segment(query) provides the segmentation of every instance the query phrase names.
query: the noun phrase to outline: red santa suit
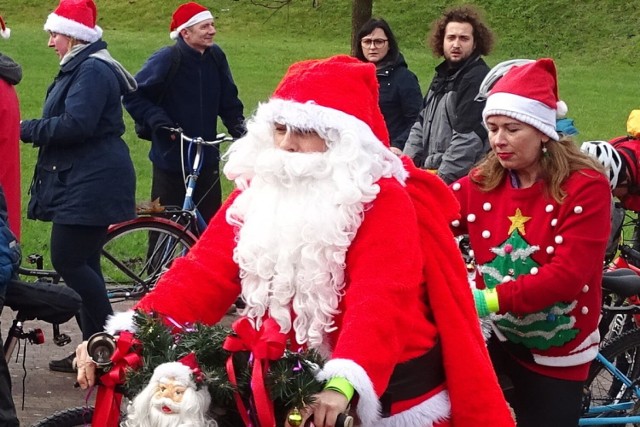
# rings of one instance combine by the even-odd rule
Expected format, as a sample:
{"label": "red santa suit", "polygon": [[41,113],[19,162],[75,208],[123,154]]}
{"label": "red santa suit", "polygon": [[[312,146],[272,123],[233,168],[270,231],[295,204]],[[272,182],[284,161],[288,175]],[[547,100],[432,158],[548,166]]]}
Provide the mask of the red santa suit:
{"label": "red santa suit", "polygon": [[[514,426],[513,421],[498,385],[481,335],[462,260],[448,225],[456,217],[458,205],[450,191],[439,178],[404,164],[388,150],[388,138],[376,98],[378,93],[374,67],[344,55],[325,60],[305,62],[293,65],[269,102],[260,106],[253,120],[249,122],[247,136],[235,144],[241,146],[266,126],[272,132],[274,122],[312,130],[329,140],[329,156],[344,143],[358,140],[372,163],[367,173],[373,193],[353,219],[358,225],[350,236],[340,271],[327,279],[327,286],[336,277],[342,277],[327,302],[331,307],[318,314],[331,313],[319,336],[296,320],[305,313],[304,307],[290,307],[291,321],[280,313],[276,319],[294,343],[316,348],[328,358],[318,377],[321,381],[340,376],[350,382],[357,394],[353,403],[361,426],[457,426]],[[260,308],[245,291],[251,278],[239,265],[238,247],[242,242],[244,226],[237,213],[245,202],[242,196],[260,181],[235,160],[233,151],[224,172],[241,187],[232,193],[197,243],[185,257],[178,259],[162,277],[153,291],[140,301],[137,308],[166,316],[179,323],[219,321],[241,292],[251,307]],[[274,287],[262,300],[267,308],[264,317],[276,315],[278,288]],[[347,88],[360,94],[345,101],[342,94]],[[262,319],[253,317],[258,326]]]}
{"label": "red santa suit", "polygon": [[3,165],[0,169],[0,185],[3,189],[7,203],[10,227],[18,239],[20,238],[21,212],[20,165],[19,143],[20,131],[20,117],[19,102],[14,85],[18,84],[22,76],[21,67],[7,56],[0,54],[0,98],[3,102],[0,102],[0,155],[2,159]]}

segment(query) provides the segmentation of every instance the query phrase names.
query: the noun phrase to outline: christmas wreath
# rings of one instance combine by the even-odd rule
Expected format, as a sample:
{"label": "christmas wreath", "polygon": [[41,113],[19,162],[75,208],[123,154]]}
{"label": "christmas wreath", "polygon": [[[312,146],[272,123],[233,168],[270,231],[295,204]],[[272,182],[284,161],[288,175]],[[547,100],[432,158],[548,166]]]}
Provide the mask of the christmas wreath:
{"label": "christmas wreath", "polygon": [[[137,326],[136,338],[141,344],[142,368],[127,371],[125,387],[130,398],[137,395],[150,380],[156,367],[164,363],[175,361],[191,353],[195,354],[204,376],[203,386],[207,386],[212,399],[211,414],[221,426],[237,426],[250,421],[253,426],[261,426],[265,416],[274,416],[277,425],[283,425],[286,418],[292,426],[299,417],[299,409],[312,401],[312,395],[322,391],[323,385],[314,376],[315,372],[322,367],[324,361],[315,350],[288,351],[285,341],[281,343],[281,351],[266,357],[260,352],[273,352],[274,345],[251,326],[250,332],[248,318],[240,319],[230,328],[218,324],[209,326],[197,323],[188,325],[175,325],[170,328],[158,317],[138,312],[134,319]],[[243,325],[246,333],[254,334],[251,338],[253,344],[241,345]]]}

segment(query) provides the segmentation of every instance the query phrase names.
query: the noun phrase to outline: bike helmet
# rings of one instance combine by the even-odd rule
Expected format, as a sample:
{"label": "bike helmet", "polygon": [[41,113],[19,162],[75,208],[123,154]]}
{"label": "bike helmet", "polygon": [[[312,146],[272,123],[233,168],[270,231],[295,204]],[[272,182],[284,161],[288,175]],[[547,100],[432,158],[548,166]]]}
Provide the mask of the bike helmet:
{"label": "bike helmet", "polygon": [[605,141],[586,141],[581,146],[581,151],[595,158],[604,166],[606,174],[609,180],[611,189],[615,189],[618,183],[623,164],[621,156],[611,144]]}
{"label": "bike helmet", "polygon": [[534,62],[534,60],[526,59],[513,59],[501,62],[494,66],[485,77],[480,85],[479,92],[475,98],[476,101],[483,102],[487,99],[489,92],[498,80],[506,74],[506,72],[514,66],[518,66]]}

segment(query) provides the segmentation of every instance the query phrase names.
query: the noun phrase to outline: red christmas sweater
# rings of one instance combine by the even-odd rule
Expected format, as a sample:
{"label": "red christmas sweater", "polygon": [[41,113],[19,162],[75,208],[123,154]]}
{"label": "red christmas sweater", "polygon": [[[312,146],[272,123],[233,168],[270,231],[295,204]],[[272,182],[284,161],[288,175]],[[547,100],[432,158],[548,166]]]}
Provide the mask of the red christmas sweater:
{"label": "red christmas sweater", "polygon": [[[340,312],[335,319],[337,328],[326,340],[331,354],[319,377],[323,379],[341,375],[351,382],[358,394],[357,412],[363,426],[405,427],[409,425],[419,427],[437,425],[448,418],[455,427],[471,427],[486,425],[510,427],[514,425],[497,382],[478,326],[463,264],[448,226],[457,213],[457,203],[446,185],[438,178],[405,163],[413,175],[405,188],[394,179],[384,178],[379,181],[380,193],[365,212],[364,219],[347,253],[345,273],[345,293],[339,305]],[[239,268],[232,258],[236,234],[225,218],[226,211],[237,195],[236,190],[212,220],[202,237],[185,257],[177,260],[162,277],[153,291],[141,300],[137,308],[166,315],[183,324],[196,321],[211,323],[219,321],[240,292]],[[432,394],[394,404],[391,418],[380,419],[378,399],[387,387],[393,369],[396,365],[421,355],[432,348],[436,339],[441,341],[447,389],[439,388]]]}
{"label": "red christmas sweater", "polygon": [[475,283],[480,290],[486,287],[497,289],[500,310],[494,318],[498,336],[516,344],[519,361],[536,372],[553,377],[571,380],[582,380],[586,378],[590,362],[596,356],[600,336],[597,329],[601,303],[601,284],[604,254],[610,230],[610,210],[611,196],[607,180],[602,174],[584,170],[572,174],[562,186],[568,195],[562,203],[557,202],[545,193],[543,181],[539,181],[529,188],[515,189],[508,178],[492,192],[483,192],[466,177],[451,186],[461,205],[461,219],[453,223],[454,234],[469,234],[470,242],[478,267]]}

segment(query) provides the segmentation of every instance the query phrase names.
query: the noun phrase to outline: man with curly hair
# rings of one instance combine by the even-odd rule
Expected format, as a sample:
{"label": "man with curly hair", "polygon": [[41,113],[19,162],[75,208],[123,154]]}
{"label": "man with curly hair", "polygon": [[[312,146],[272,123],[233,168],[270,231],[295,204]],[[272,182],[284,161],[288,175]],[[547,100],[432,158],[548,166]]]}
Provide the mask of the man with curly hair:
{"label": "man with curly hair", "polygon": [[481,82],[490,69],[481,56],[489,54],[493,46],[494,38],[492,32],[484,22],[478,10],[471,6],[460,6],[448,10],[432,24],[429,41],[433,54],[437,57],[444,57],[444,61],[435,68],[436,74],[424,99],[422,110],[411,130],[403,152],[412,159],[416,166],[433,171],[448,184],[467,174],[473,164],[477,162],[488,150],[487,132],[482,125],[481,113],[484,107],[484,102],[475,101]]}

